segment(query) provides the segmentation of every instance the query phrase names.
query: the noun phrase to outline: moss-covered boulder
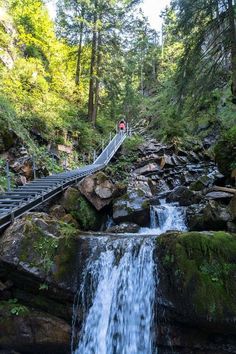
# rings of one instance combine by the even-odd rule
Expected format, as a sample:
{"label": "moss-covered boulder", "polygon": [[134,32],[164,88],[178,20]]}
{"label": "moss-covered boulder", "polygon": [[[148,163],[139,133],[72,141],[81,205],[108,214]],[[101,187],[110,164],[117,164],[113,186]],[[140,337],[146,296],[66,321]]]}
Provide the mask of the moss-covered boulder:
{"label": "moss-covered boulder", "polygon": [[200,324],[204,327],[212,328],[216,332],[236,334],[235,320],[236,314],[236,235],[223,232],[190,232],[186,233],[169,233],[161,235],[157,240],[157,245],[158,263],[160,266],[160,284],[159,286],[163,293],[164,298],[172,304],[172,312],[178,313],[178,321],[191,323],[193,325]]}
{"label": "moss-covered boulder", "polygon": [[54,282],[58,284],[67,286],[66,278],[68,273],[70,273],[70,278],[73,279],[73,267],[76,261],[76,245],[75,236],[79,235],[79,231],[71,224],[60,223],[56,220],[44,213],[32,213],[15,222],[12,226],[7,229],[0,241],[0,261],[16,267],[20,270],[28,272],[42,281],[42,283],[47,282]]}
{"label": "moss-covered boulder", "polygon": [[78,222],[82,230],[98,230],[103,222],[103,213],[99,213],[91,204],[81,193],[77,188],[69,187],[65,192],[62,198],[61,203],[66,212],[71,214]]}

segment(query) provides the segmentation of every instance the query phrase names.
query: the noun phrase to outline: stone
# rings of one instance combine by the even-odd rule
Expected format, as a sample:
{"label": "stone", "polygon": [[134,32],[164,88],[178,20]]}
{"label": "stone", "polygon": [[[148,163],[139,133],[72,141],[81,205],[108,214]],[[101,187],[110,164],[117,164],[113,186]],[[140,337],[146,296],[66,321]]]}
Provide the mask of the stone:
{"label": "stone", "polygon": [[149,224],[150,216],[150,207],[149,209],[150,204],[149,199],[145,198],[144,193],[139,190],[135,190],[131,192],[128,191],[127,194],[115,200],[113,206],[113,217],[114,221],[119,223],[122,222],[132,222],[137,224],[140,226],[146,226]]}
{"label": "stone", "polygon": [[160,167],[155,163],[150,163],[142,167],[135,170],[134,173],[136,173],[138,175],[154,173],[160,171]]}
{"label": "stone", "polygon": [[215,200],[209,200],[206,204],[198,205],[194,205],[187,209],[187,214],[188,226],[191,231],[196,230],[227,230],[227,223],[231,221],[231,216],[227,206],[223,205]]}
{"label": "stone", "polygon": [[121,224],[110,227],[106,230],[106,232],[111,233],[137,233],[139,231],[140,227],[140,226],[134,223],[128,222],[126,223],[121,223]]}
{"label": "stone", "polygon": [[188,206],[197,202],[198,201],[200,201],[201,197],[195,193],[184,186],[177,186],[167,197],[167,201],[170,202],[177,202],[182,206]]}
{"label": "stone", "polygon": [[62,218],[66,215],[66,211],[65,210],[62,206],[63,205],[54,205],[54,206],[50,208],[50,214],[51,216],[56,218],[60,220]]}
{"label": "stone", "polygon": [[71,326],[66,321],[42,312],[31,310],[24,315],[13,316],[7,315],[2,309],[0,315],[4,317],[4,321],[0,321],[0,347],[3,349],[13,349],[22,352],[33,353],[70,353],[70,344]]}
{"label": "stone", "polygon": [[103,222],[103,214],[99,214],[92,204],[84,197],[78,189],[73,187],[69,187],[64,194],[61,200],[61,204],[66,211],[68,213],[77,221],[80,226],[82,230],[92,230],[96,231],[100,228]]}
{"label": "stone", "polygon": [[78,187],[80,191],[96,209],[97,210],[99,211],[110,204],[114,195],[116,194],[117,190],[117,189],[113,182],[110,180],[108,178],[104,173],[100,172],[96,174],[85,178],[78,184]]}
{"label": "stone", "polygon": [[[209,334],[204,339],[209,343],[211,335],[218,333],[219,337],[228,336],[223,340],[215,343],[224,345],[227,343],[234,343],[234,349],[236,349],[236,335],[235,318],[236,314],[235,299],[235,273],[233,270],[235,267],[235,257],[236,235],[225,232],[214,232],[169,232],[158,237],[157,242],[158,246],[155,251],[154,258],[158,263],[159,287],[162,292],[158,294],[157,309],[156,311],[158,323],[162,322],[182,327],[184,332],[188,331],[188,327],[197,329],[198,334],[201,327],[202,332],[199,338],[199,344],[202,340],[204,332]],[[179,351],[175,346],[175,351],[182,353],[208,353],[213,349],[204,351],[204,346],[199,350],[190,350],[182,351],[182,347]],[[225,353],[225,349],[221,348],[217,350],[213,350],[214,353]],[[232,271],[221,271],[221,269],[231,269]],[[189,337],[190,342],[196,339]],[[177,341],[176,346],[182,346]],[[231,342],[229,339],[235,339]],[[234,353],[234,350],[228,352]]]}
{"label": "stone", "polygon": [[231,216],[233,222],[236,222],[236,193],[231,200],[229,206],[229,208]]}
{"label": "stone", "polygon": [[210,187],[213,183],[213,179],[206,175],[204,175],[202,176],[190,184],[190,190],[195,191],[200,191],[207,187]]}

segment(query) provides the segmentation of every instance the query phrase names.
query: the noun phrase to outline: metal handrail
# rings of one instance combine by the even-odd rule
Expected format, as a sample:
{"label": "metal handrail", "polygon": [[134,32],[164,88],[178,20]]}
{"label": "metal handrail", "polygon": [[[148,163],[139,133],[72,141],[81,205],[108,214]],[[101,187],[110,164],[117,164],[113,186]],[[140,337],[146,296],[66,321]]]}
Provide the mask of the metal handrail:
{"label": "metal handrail", "polygon": [[94,173],[104,168],[108,164],[127,136],[128,132],[124,133],[117,133],[109,142],[92,164],[70,171],[67,171],[38,179],[36,179],[30,183],[0,195],[0,231],[13,222],[17,218],[19,217],[60,193],[71,185],[85,177]]}

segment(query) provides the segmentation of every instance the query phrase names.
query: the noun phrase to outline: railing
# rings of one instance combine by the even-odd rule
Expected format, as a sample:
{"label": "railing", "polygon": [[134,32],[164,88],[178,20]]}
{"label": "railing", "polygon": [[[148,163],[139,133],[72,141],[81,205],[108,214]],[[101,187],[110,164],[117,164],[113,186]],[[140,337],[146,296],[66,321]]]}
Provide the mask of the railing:
{"label": "railing", "polygon": [[70,171],[62,172],[64,173],[53,174],[50,176],[37,179],[13,190],[0,195],[0,230],[4,229],[7,226],[14,221],[14,219],[19,217],[60,193],[74,183],[91,174],[104,168],[109,162],[122,144],[129,133],[128,131],[123,133],[120,132],[116,134],[102,151],[92,164]]}

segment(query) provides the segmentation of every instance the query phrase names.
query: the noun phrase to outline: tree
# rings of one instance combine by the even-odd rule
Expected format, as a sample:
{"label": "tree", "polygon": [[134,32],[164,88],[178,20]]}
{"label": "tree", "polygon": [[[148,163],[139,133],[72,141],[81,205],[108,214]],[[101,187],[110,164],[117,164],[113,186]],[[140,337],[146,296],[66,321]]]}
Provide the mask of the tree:
{"label": "tree", "polygon": [[[210,0],[200,0],[196,1],[188,0],[174,0],[171,5],[176,12],[178,21],[178,30],[184,44],[185,51],[183,57],[179,80],[181,83],[181,75],[182,77],[181,94],[184,95],[184,91],[189,90],[193,90],[191,83],[195,80],[194,86],[198,88],[198,92],[193,93],[195,94],[202,93],[223,85],[227,80],[229,65],[232,76],[232,89],[233,99],[236,100],[236,36],[235,25],[234,6],[231,0],[218,0],[214,1]],[[231,57],[231,63],[228,61]]]}

